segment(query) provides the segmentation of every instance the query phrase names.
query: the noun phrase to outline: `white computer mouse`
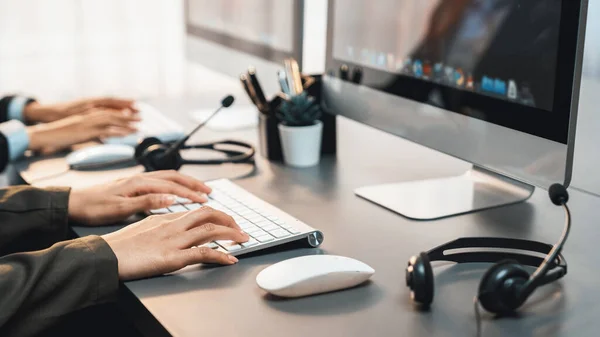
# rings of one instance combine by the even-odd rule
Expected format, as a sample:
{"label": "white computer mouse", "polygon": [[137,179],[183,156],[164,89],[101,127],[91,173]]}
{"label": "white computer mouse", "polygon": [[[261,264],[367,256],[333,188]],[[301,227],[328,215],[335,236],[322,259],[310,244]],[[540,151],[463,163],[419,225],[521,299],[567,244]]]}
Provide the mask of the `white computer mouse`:
{"label": "white computer mouse", "polygon": [[108,165],[129,160],[133,160],[135,151],[134,147],[127,145],[104,144],[102,145],[87,147],[73,152],[66,156],[66,160],[71,169],[87,169],[97,167],[103,165]]}
{"label": "white computer mouse", "polygon": [[375,273],[374,269],[362,262],[348,257],[329,255],[311,255],[294,258],[277,263],[266,268],[257,275],[256,282],[260,288],[274,295],[285,297],[299,297],[339,290],[356,286],[368,280]]}

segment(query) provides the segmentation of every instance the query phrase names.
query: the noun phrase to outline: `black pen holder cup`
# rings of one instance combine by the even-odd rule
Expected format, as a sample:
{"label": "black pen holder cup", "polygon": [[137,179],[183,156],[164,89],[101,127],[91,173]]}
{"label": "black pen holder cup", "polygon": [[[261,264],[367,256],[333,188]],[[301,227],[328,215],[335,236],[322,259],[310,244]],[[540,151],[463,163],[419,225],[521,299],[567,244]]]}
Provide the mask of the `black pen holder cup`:
{"label": "black pen holder cup", "polygon": [[[269,102],[269,114],[259,114],[259,153],[265,158],[271,161],[283,161],[283,155],[278,125],[279,121],[275,113],[282,101],[281,97],[277,96]],[[336,155],[337,141],[336,116],[328,113],[324,108],[320,119],[323,124],[323,129],[321,151],[322,155]],[[313,82],[306,90],[310,96],[314,97],[317,102],[323,107],[322,103],[322,88],[321,75],[312,75],[303,79],[310,78]]]}

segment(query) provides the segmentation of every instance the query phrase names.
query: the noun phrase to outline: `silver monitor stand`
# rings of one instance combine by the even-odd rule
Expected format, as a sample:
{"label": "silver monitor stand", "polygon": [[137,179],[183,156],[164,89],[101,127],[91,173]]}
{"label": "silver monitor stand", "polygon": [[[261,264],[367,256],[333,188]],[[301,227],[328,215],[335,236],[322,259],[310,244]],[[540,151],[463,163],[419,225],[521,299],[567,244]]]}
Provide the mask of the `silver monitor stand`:
{"label": "silver monitor stand", "polygon": [[397,213],[410,219],[419,220],[433,220],[517,203],[525,201],[532,195],[535,187],[475,166],[461,176],[362,187],[355,190],[356,195]]}

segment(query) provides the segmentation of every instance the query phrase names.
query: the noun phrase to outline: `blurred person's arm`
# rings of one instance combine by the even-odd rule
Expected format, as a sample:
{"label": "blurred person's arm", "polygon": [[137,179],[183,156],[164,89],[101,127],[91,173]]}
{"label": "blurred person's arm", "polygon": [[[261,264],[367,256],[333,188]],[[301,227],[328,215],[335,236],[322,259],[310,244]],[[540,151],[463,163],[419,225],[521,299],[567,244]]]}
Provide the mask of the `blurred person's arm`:
{"label": "blurred person's arm", "polygon": [[10,120],[0,124],[0,172],[4,171],[8,163],[21,157],[28,150],[44,154],[50,154],[73,145],[96,139],[110,137],[123,137],[136,131],[132,124],[139,121],[139,116],[125,111],[96,109],[86,114],[76,115],[53,122],[29,126],[25,126],[20,120]]}
{"label": "blurred person's arm", "polygon": [[29,97],[17,95],[11,95],[0,98],[0,123],[5,122],[11,120],[18,120],[25,123],[25,110],[31,105],[37,103],[34,99]]}
{"label": "blurred person's arm", "polygon": [[22,120],[28,123],[47,123],[56,121],[76,115],[86,114],[92,111],[100,109],[120,112],[125,111],[133,113],[137,112],[134,100],[129,99],[106,97],[91,98],[48,104],[43,104],[33,101],[26,105],[22,112]]}

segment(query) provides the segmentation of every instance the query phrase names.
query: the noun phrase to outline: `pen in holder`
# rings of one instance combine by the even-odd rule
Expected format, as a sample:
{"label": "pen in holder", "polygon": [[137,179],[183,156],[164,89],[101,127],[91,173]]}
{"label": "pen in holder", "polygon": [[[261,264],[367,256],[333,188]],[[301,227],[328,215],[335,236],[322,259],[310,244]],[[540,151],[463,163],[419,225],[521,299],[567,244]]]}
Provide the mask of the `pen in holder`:
{"label": "pen in holder", "polygon": [[[264,157],[272,161],[279,161],[283,160],[281,144],[278,128],[279,121],[273,113],[261,113],[259,116],[259,153]],[[268,102],[268,107],[269,111],[276,111],[282,102],[282,97],[276,96],[275,98]]]}

